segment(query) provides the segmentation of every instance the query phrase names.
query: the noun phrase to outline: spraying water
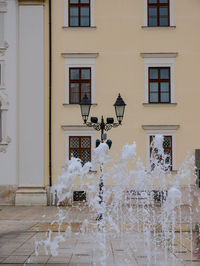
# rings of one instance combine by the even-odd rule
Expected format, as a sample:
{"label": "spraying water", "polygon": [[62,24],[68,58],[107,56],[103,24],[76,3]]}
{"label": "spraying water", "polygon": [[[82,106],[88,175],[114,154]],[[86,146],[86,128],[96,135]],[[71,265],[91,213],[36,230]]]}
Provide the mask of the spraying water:
{"label": "spraying water", "polygon": [[[94,151],[94,161],[82,165],[80,160],[76,158],[72,158],[58,179],[58,184],[53,187],[52,190],[58,209],[57,217],[51,224],[58,224],[58,232],[53,238],[51,230],[45,240],[39,240],[35,242],[36,255],[39,254],[40,247],[44,247],[46,254],[59,255],[58,250],[60,243],[66,241],[72,236],[72,223],[76,222],[80,224],[80,228],[75,234],[86,235],[99,242],[98,247],[101,253],[99,264],[106,265],[106,259],[108,254],[107,243],[109,235],[120,240],[120,247],[117,249],[122,251],[124,246],[128,246],[127,253],[127,257],[122,261],[120,265],[130,265],[131,254],[128,250],[138,251],[138,246],[142,257],[146,258],[147,265],[178,265],[179,260],[176,255],[177,249],[177,237],[176,232],[179,231],[179,242],[182,243],[182,226],[183,222],[188,222],[190,235],[191,247],[191,260],[192,258],[192,235],[193,225],[192,218],[193,214],[191,197],[192,193],[190,184],[194,184],[195,180],[194,171],[194,157],[188,157],[174,176],[172,173],[170,155],[163,150],[163,135],[156,135],[152,140],[150,162],[148,169],[146,169],[136,154],[136,143],[129,145],[127,144],[123,147],[121,157],[117,163],[112,161],[108,154],[109,149],[106,143],[101,143]],[[60,208],[64,201],[76,208],[78,208],[80,212],[84,212],[86,204],[89,211],[89,215],[81,221],[68,221],[68,225],[65,232],[61,232],[61,227],[64,221],[68,219],[68,215],[72,207]],[[187,182],[187,198],[189,205],[189,212],[187,221],[183,221],[186,217],[182,217],[182,208],[184,200],[182,186],[183,181]],[[87,202],[84,204],[74,204],[72,200],[73,192],[77,190],[82,191],[87,193]],[[98,185],[99,181],[91,170],[94,169],[95,165],[100,166],[100,177],[104,181],[103,194],[103,199],[100,205],[101,198]],[[100,221],[97,218],[100,213],[103,217]]]}

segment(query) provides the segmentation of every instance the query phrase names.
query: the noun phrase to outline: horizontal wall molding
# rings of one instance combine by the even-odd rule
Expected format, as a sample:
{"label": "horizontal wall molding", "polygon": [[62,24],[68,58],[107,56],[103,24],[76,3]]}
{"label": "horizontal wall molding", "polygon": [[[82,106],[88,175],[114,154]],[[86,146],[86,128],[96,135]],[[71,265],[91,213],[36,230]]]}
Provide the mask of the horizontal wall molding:
{"label": "horizontal wall molding", "polygon": [[62,56],[66,58],[80,58],[78,59],[83,58],[95,58],[100,54],[98,53],[61,53]]}
{"label": "horizontal wall molding", "polygon": [[70,131],[80,131],[89,132],[94,131],[94,129],[90,127],[88,127],[84,125],[63,125],[61,126],[64,130],[69,132]]}
{"label": "horizontal wall molding", "polygon": [[179,125],[142,125],[142,128],[145,130],[175,130],[179,128],[181,126]]}
{"label": "horizontal wall molding", "polygon": [[174,52],[170,53],[140,53],[141,57],[146,58],[173,58],[177,57],[178,53],[179,52]]}

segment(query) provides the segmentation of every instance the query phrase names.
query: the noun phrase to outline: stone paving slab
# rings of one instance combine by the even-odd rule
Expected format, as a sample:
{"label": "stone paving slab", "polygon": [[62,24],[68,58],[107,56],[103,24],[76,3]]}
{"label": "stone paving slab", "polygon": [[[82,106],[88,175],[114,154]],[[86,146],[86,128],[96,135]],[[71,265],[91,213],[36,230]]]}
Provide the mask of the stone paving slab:
{"label": "stone paving slab", "polygon": [[[39,256],[35,256],[34,249],[34,240],[47,239],[47,231],[51,221],[55,219],[57,212],[57,208],[53,207],[4,207],[3,205],[0,218],[0,265],[24,265],[24,261],[26,265],[43,265],[47,264],[52,265],[82,266],[87,265],[101,265],[102,251],[99,247],[99,240],[97,241],[93,235],[87,234],[77,235],[78,227],[89,214],[86,207],[85,214],[81,213],[76,209],[68,208],[69,220],[64,222],[63,230],[72,222],[78,226],[72,230],[72,235],[64,242],[59,245],[59,256],[55,257],[46,254],[44,249],[40,247]],[[111,233],[106,236],[106,252],[107,250],[106,266],[147,265],[147,258],[144,251],[144,234],[136,232],[134,233],[125,233],[121,236],[117,236]],[[180,260],[176,260],[176,266],[182,265],[187,266],[191,265],[200,266],[200,258],[196,255],[192,255],[192,262],[191,257],[190,231],[182,234],[175,233],[175,239],[174,258]],[[158,266],[162,265],[164,251],[161,248],[157,255]],[[51,229],[53,229],[52,238],[57,235],[58,226],[54,224]],[[190,227],[184,224],[182,228],[187,231]],[[193,248],[196,235],[194,232],[193,237]],[[182,243],[179,242],[182,238]]]}

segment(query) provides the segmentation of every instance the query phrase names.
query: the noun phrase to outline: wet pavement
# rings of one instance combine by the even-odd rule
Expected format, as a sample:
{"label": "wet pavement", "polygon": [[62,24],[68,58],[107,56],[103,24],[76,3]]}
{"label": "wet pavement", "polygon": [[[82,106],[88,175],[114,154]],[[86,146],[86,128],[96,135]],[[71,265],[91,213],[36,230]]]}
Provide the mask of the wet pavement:
{"label": "wet pavement", "polygon": [[[168,265],[200,265],[200,254],[194,254],[196,232],[191,233],[187,228],[180,235],[179,231],[175,233],[174,245],[172,249],[167,251],[162,248],[155,249],[156,255],[152,257],[145,252],[146,246],[148,243],[145,238],[145,234],[136,232],[130,233],[115,234],[111,232],[105,235],[105,239],[98,240],[90,233],[78,234],[81,222],[89,216],[89,211],[86,207],[82,212],[75,208],[68,208],[68,215],[61,228],[62,234],[71,223],[72,227],[72,234],[67,237],[66,241],[61,243],[58,250],[59,255],[55,257],[50,254],[46,255],[44,248],[39,248],[39,255],[36,257],[34,242],[43,239],[47,239],[47,234],[49,227],[53,232],[53,236],[57,235],[58,225],[51,225],[51,221],[55,220],[57,212],[57,207],[22,207],[2,206],[0,212],[0,265],[67,265],[71,266],[86,265],[105,265],[109,266],[116,265],[165,265],[164,262],[167,258]],[[106,247],[106,254],[103,252],[105,251],[102,247],[103,242]],[[191,237],[194,239],[190,242]]]}

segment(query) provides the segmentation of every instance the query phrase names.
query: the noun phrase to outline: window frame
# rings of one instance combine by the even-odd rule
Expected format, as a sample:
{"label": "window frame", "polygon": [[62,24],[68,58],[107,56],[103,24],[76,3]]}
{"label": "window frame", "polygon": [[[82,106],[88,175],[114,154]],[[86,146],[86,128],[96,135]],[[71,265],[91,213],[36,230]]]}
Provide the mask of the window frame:
{"label": "window frame", "polygon": [[[70,0],[69,0],[68,5],[68,23],[69,27],[90,27],[91,23],[91,14],[90,16],[91,11],[90,8],[91,10],[90,0],[87,0],[90,2],[88,3],[83,3],[79,2],[82,0],[78,0],[78,3],[70,3]],[[80,13],[81,7],[89,7],[89,25],[85,26],[82,26],[81,23],[81,15]],[[75,25],[77,26],[70,25],[70,7],[78,7],[78,25]]]}
{"label": "window frame", "polygon": [[69,68],[78,67],[76,68],[86,67],[91,68],[91,104],[95,104],[95,60],[98,55],[98,53],[91,53],[81,54],[73,53],[75,54],[67,53],[62,53],[62,55],[65,59],[65,101],[64,105],[69,105]]}
{"label": "window frame", "polygon": [[150,158],[150,136],[155,136],[156,134],[160,134],[164,136],[172,136],[172,167],[171,171],[173,172],[176,171],[176,133],[177,129],[181,126],[177,125],[161,125],[163,126],[157,125],[144,125],[141,127],[145,130],[146,134],[146,167],[149,171],[151,169]]}
{"label": "window frame", "polygon": [[80,29],[95,28],[95,24],[94,11],[94,0],[90,0],[90,26],[69,26],[69,0],[63,0],[65,1],[64,8],[64,28],[76,29],[76,28]]}
{"label": "window frame", "polygon": [[[160,4],[160,0],[156,0],[159,1],[159,3],[149,3],[149,0],[147,0],[147,26],[150,27],[169,27],[170,25],[170,0],[168,0],[168,3],[161,3]],[[168,24],[166,25],[160,25],[160,7],[164,6],[162,7],[168,7]],[[157,7],[157,25],[149,25],[149,7]]]}
{"label": "window frame", "polygon": [[[78,150],[79,156],[78,158],[82,161],[82,159],[80,155],[81,153],[81,151],[86,150],[90,149],[88,150],[90,150],[89,161],[87,162],[91,162],[91,150],[92,152],[91,147],[91,136],[71,136],[70,134],[69,139],[69,160],[70,160],[72,155],[71,152],[71,151],[75,149]],[[83,138],[89,138],[90,140],[90,147],[88,148],[82,148],[81,145],[81,139]],[[71,148],[70,146],[70,142],[71,138],[78,138],[79,140],[79,147],[77,148]]]}
{"label": "window frame", "polygon": [[[81,84],[86,83],[90,83],[90,92],[89,90],[90,95],[89,99],[91,102],[91,67],[69,67],[69,104],[80,104],[81,100],[82,100],[81,97],[82,92],[81,89]],[[79,102],[77,103],[73,103],[71,100],[71,94],[72,96],[71,88],[71,84],[73,84],[74,83],[78,83],[79,85]],[[81,70],[83,70],[84,69],[89,69],[90,71],[90,78],[88,79],[81,79]],[[79,79],[75,80],[76,79],[72,80],[71,77],[71,69],[78,69],[79,71]]]}
{"label": "window frame", "polygon": [[[170,103],[167,104],[176,104],[175,101],[175,62],[174,58],[179,54],[177,53],[171,53],[167,54],[161,53],[141,53],[141,55],[144,59],[144,104],[151,105],[153,105],[153,103],[149,103],[149,92],[148,73],[148,68],[151,67],[170,67],[170,86],[171,90],[170,91],[171,95]],[[155,103],[155,105],[164,105],[168,103],[166,103]]]}
{"label": "window frame", "polygon": [[69,137],[72,136],[76,137],[77,136],[90,136],[91,138],[91,163],[93,159],[93,151],[95,147],[95,130],[92,128],[81,126],[64,126],[63,124],[62,128],[64,129],[65,137],[65,151],[66,159],[65,161],[67,164],[70,159],[69,154]]}
{"label": "window frame", "polygon": [[144,2],[144,26],[142,27],[147,28],[155,28],[159,29],[160,27],[160,29],[171,28],[175,28],[173,19],[174,15],[173,16],[174,10],[173,4],[174,0],[169,0],[169,26],[148,26],[148,0],[143,0]]}
{"label": "window frame", "polygon": [[[170,66],[164,66],[159,67],[157,66],[150,66],[152,67],[148,67],[148,103],[151,104],[170,104],[171,102],[171,70]],[[162,82],[169,82],[169,101],[167,102],[162,102],[161,99],[161,94],[160,83]],[[157,82],[158,84],[158,101],[156,102],[151,102],[150,99],[150,83],[152,82]],[[160,70],[163,69],[169,69],[169,78],[167,79],[161,79],[160,76]],[[151,79],[150,76],[150,70],[152,69],[158,69],[158,79]]]}

